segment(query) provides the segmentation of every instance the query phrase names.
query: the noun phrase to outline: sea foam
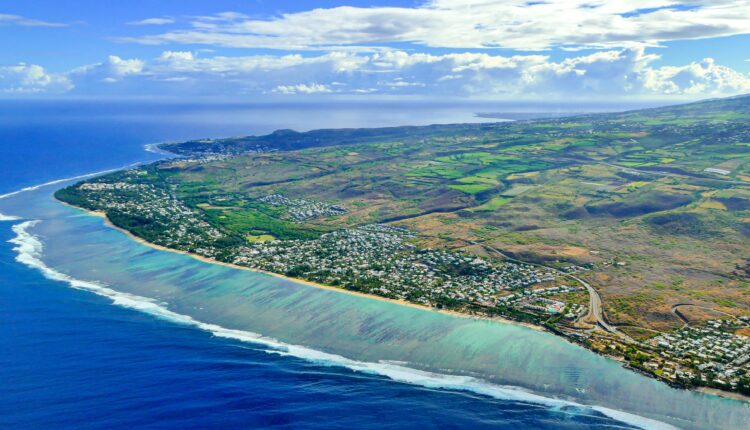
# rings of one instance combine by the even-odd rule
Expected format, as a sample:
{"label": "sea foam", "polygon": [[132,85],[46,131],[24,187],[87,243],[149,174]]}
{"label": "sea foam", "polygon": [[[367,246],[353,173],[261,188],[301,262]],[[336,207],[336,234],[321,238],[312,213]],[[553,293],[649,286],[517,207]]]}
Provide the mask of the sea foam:
{"label": "sea foam", "polygon": [[354,371],[386,377],[397,382],[421,386],[429,388],[471,392],[501,400],[538,404],[557,409],[563,409],[569,413],[584,414],[596,411],[611,418],[643,429],[672,430],[674,426],[658,421],[632,414],[598,406],[588,406],[565,400],[550,398],[529,392],[519,387],[492,384],[474,377],[440,374],[406,367],[400,363],[384,361],[376,362],[359,361],[302,346],[289,344],[253,332],[226,328],[218,325],[198,321],[187,315],[179,314],[168,309],[165,303],[161,303],[149,298],[117,291],[99,282],[79,280],[48,266],[42,259],[44,245],[38,237],[28,231],[41,221],[33,220],[16,224],[12,228],[16,236],[8,242],[15,245],[14,249],[17,253],[16,261],[38,270],[48,279],[67,283],[73,288],[92,292],[108,298],[116,305],[137,310],[168,321],[205,330],[217,337],[226,338],[252,343],[266,348],[265,352],[278,355],[295,357],[323,365],[344,367]]}
{"label": "sea foam", "polygon": [[7,215],[0,213],[0,222],[7,221],[15,221],[20,219],[19,217]]}
{"label": "sea foam", "polygon": [[[115,169],[110,169],[92,173],[55,180],[40,184],[26,187],[4,194],[0,194],[0,200],[8,198],[25,192],[34,191],[44,187],[55,185],[66,182],[75,180],[88,178],[113,172],[143,164],[140,162],[134,163]],[[0,222],[9,221],[16,221],[22,219],[21,217],[4,214],[0,211]]]}
{"label": "sea foam", "polygon": [[3,199],[20,194],[25,192],[37,190],[41,188],[75,180],[88,178],[125,169],[143,164],[141,161],[136,163],[132,163],[118,168],[111,169],[80,175],[51,181],[36,185],[25,187],[15,191],[0,195],[0,199]]}
{"label": "sea foam", "polygon": [[177,156],[179,157],[180,156],[176,154],[162,149],[158,146],[160,145],[167,142],[164,142],[160,143],[153,143],[144,145],[144,149],[146,152],[173,157]]}

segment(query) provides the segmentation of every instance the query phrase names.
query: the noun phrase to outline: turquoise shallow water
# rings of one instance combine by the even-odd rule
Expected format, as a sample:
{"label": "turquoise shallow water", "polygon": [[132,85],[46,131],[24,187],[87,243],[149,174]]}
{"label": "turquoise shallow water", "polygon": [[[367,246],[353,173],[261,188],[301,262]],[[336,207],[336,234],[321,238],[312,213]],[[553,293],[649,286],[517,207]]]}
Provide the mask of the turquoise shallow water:
{"label": "turquoise shallow water", "polygon": [[[33,195],[16,195],[12,200],[0,199],[0,208],[43,220],[33,227],[24,220],[0,220],[0,388],[0,428],[108,429],[153,428],[239,428],[402,429],[419,424],[422,428],[561,429],[620,429],[632,427],[589,408],[572,406],[541,397],[532,400],[529,394],[459,377],[418,372],[393,363],[356,361],[302,346],[290,345],[246,331],[231,331],[168,310],[179,306],[189,315],[202,309],[188,307],[187,289],[204,289],[211,284],[180,283],[186,272],[167,265],[163,255],[146,256],[128,240],[107,240],[109,232],[92,218],[78,219],[79,213],[53,203],[50,188]],[[325,106],[184,106],[64,102],[21,103],[13,101],[0,106],[0,194],[41,182],[160,157],[143,151],[143,144],[158,141],[269,132],[277,128],[348,127],[474,121],[473,112],[487,108],[395,105]],[[244,312],[241,317],[249,328],[273,325],[268,332],[279,333],[279,339],[291,339],[304,321],[288,328],[283,306],[266,321]],[[167,305],[123,292],[137,290],[147,295],[174,290],[177,299]],[[317,333],[312,323],[298,345],[322,343],[331,332]],[[145,268],[134,276],[120,276],[127,263]],[[175,273],[150,280],[148,267]],[[88,275],[79,280],[57,269]],[[358,342],[349,357],[362,357]],[[132,261],[116,261],[119,255],[134,255]],[[270,294],[259,287],[245,294]],[[115,264],[102,264],[110,251]],[[204,279],[212,284],[221,273]],[[320,318],[334,318],[324,309]]]}
{"label": "turquoise shallow water", "polygon": [[271,352],[382,375],[401,381],[435,387],[471,390],[499,398],[522,400],[559,408],[574,403],[594,406],[613,416],[619,411],[634,415],[620,418],[654,429],[661,424],[637,418],[645,417],[682,428],[749,428],[750,410],[744,403],[676,389],[622,368],[618,363],[599,356],[555,336],[514,325],[451,316],[303,285],[267,275],[205,263],[183,255],[156,250],[132,241],[122,233],[105,226],[101,219],[59,204],[51,198],[52,186],[0,200],[0,212],[41,221],[16,229],[30,259],[39,258],[49,275],[79,280],[78,287],[98,292],[125,306],[136,308],[181,323],[197,326],[220,336],[250,341],[267,347]]}

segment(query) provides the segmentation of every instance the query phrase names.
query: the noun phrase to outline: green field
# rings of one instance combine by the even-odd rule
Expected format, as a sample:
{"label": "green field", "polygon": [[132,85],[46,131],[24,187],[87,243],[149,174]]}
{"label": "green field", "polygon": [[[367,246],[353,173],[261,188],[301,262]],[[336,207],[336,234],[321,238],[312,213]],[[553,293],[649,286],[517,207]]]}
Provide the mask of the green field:
{"label": "green field", "polygon": [[[208,162],[177,160],[151,165],[137,181],[154,184],[172,193],[206,223],[226,234],[228,243],[254,244],[276,240],[311,240],[326,232],[383,222],[407,228],[418,235],[414,242],[434,247],[477,251],[476,243],[526,261],[557,265],[585,265],[588,279],[601,293],[609,320],[650,329],[669,329],[682,324],[670,311],[672,303],[691,300],[718,311],[740,315],[750,313],[750,191],[750,96],[640,111],[493,124],[473,124],[350,130],[318,130],[301,134],[286,129],[269,135],[162,145],[164,149],[192,157],[221,154],[225,158]],[[344,207],[345,214],[315,217],[300,222],[290,219],[287,211],[258,202],[260,198],[274,194]],[[149,236],[155,227],[143,220],[123,219],[122,223]],[[62,193],[71,202],[95,206],[69,191]],[[703,171],[710,167],[728,171],[727,176]],[[648,290],[648,300],[641,300],[647,285],[665,286]]]}

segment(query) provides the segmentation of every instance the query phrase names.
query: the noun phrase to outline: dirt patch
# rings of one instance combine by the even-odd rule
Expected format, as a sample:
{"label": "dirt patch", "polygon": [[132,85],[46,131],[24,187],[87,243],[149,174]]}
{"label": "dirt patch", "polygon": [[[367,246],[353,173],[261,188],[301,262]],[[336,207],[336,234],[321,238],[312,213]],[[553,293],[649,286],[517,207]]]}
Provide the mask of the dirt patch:
{"label": "dirt patch", "polygon": [[680,306],[676,309],[688,320],[689,324],[695,324],[709,320],[723,318],[727,318],[724,314],[712,310],[708,308],[701,307],[695,306]]}
{"label": "dirt patch", "polygon": [[559,252],[560,255],[573,258],[578,258],[585,257],[589,255],[589,250],[582,247],[569,246],[562,248]]}

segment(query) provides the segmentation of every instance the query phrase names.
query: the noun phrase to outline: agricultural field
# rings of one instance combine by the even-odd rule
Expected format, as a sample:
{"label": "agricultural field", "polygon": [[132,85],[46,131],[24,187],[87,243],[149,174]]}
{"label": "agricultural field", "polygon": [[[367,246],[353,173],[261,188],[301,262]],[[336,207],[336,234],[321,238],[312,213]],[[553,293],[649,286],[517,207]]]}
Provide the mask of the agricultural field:
{"label": "agricultural field", "polygon": [[[543,303],[564,307],[570,315],[585,307],[579,281],[562,282],[561,273],[575,273],[586,280],[602,299],[602,318],[625,335],[644,341],[689,324],[700,324],[720,316],[745,317],[750,315],[750,96],[640,111],[504,123],[354,130],[280,131],[267,136],[197,141],[162,146],[182,156],[132,171],[107,175],[60,191],[58,198],[86,208],[106,211],[111,219],[157,243],[167,243],[157,230],[182,232],[168,221],[129,218],[125,206],[137,209],[138,187],[147,187],[154,196],[169,196],[171,206],[157,213],[177,212],[192,225],[211,229],[213,236],[201,238],[196,230],[179,242],[183,250],[328,284],[430,305],[512,317],[573,331],[592,328],[592,320],[577,315],[575,323],[528,316]],[[537,283],[558,285],[567,295],[557,296],[539,292],[533,304],[503,296]],[[356,251],[361,257],[339,254],[336,243]],[[353,271],[341,265],[342,258],[352,258]],[[677,314],[674,310],[686,304],[693,310]],[[394,285],[388,280],[405,276],[401,284]],[[473,291],[464,291],[456,285],[472,285]],[[320,261],[321,267],[310,267],[308,261]],[[487,279],[503,280],[502,288]],[[388,251],[374,249],[382,242]],[[485,268],[473,274],[472,265]]]}
{"label": "agricultural field", "polygon": [[[145,180],[169,183],[177,198],[223,232],[254,242],[312,238],[331,231],[375,223],[392,223],[416,232],[419,239],[430,245],[455,249],[480,244],[521,260],[554,265],[576,264],[591,267],[587,275],[602,295],[607,317],[614,323],[632,324],[663,330],[680,324],[670,310],[674,302],[693,301],[733,314],[750,310],[750,287],[747,280],[750,222],[750,98],[738,98],[642,111],[510,123],[359,130],[323,130],[304,133],[281,131],[267,136],[167,144],[163,148],[189,157],[160,164]],[[285,215],[285,208],[258,201],[269,194],[325,202],[347,209],[339,215],[314,217],[298,223]],[[704,170],[718,168],[722,175]]]}

